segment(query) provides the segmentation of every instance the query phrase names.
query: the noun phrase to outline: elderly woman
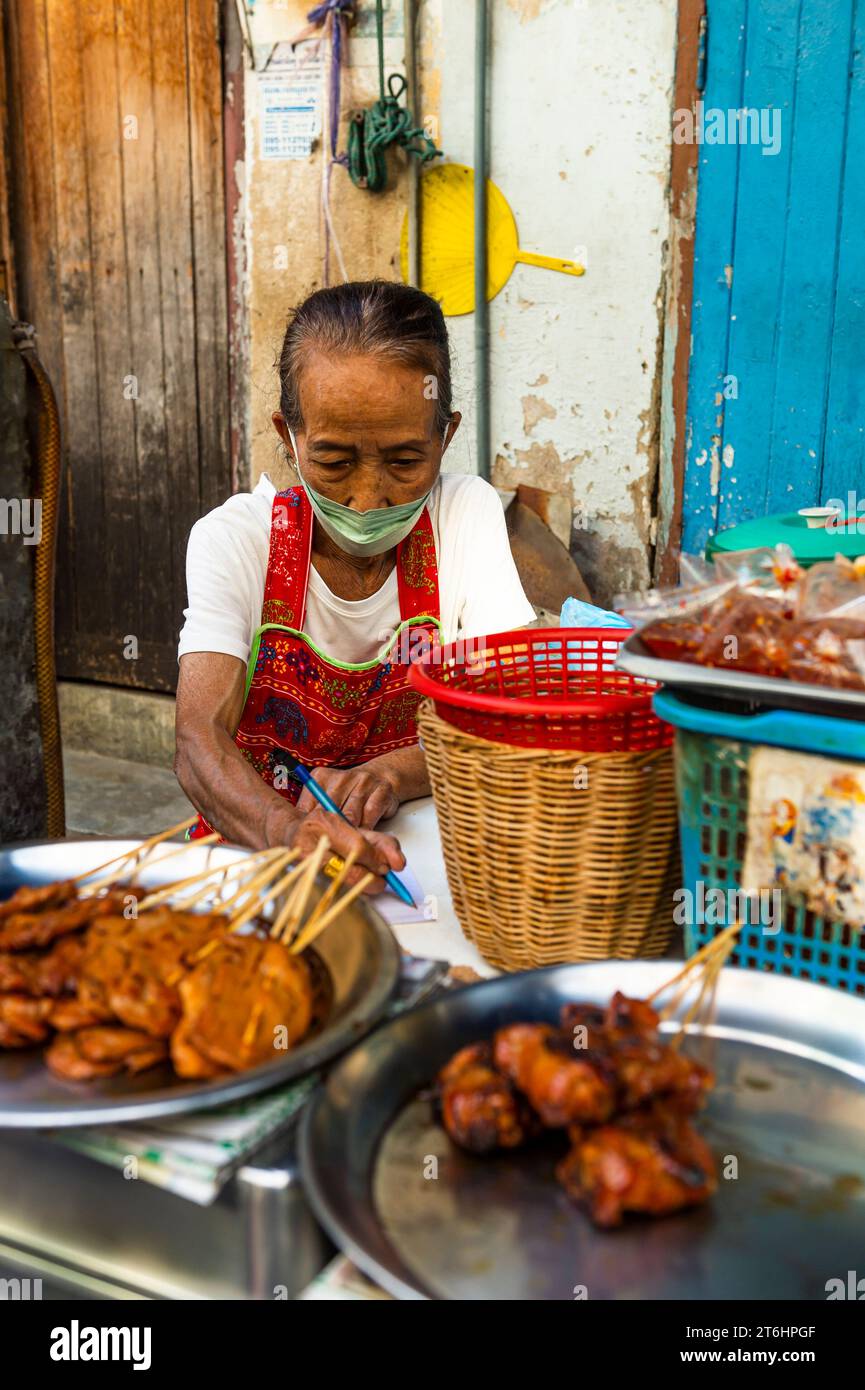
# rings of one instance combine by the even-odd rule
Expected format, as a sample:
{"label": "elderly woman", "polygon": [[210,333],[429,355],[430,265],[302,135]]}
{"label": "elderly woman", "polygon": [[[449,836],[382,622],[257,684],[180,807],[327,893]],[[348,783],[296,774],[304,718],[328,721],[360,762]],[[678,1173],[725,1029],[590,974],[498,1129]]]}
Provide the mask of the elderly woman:
{"label": "elderly woman", "polygon": [[[398,283],[372,281],[319,290],[297,309],[288,325],[280,358],[280,407],[272,417],[297,481],[280,493],[265,474],[251,494],[236,495],[193,526],[187,553],[188,606],[180,639],[176,774],[201,816],[197,834],[215,826],[229,840],[255,848],[292,843],[308,854],[324,832],[337,852],[358,851],[358,865],[380,876],[405,864],[396,839],[373,829],[405,800],[427,795],[429,784],[416,729],[417,699],[407,683],[407,655],[418,629],[447,641],[524,626],[534,619],[511,557],[501,505],[494,489],[479,477],[441,474],[443,456],[461,421],[452,408],[449,345],[442,311],[428,295]],[[287,772],[286,753],[310,767],[351,823],[323,811]]]}

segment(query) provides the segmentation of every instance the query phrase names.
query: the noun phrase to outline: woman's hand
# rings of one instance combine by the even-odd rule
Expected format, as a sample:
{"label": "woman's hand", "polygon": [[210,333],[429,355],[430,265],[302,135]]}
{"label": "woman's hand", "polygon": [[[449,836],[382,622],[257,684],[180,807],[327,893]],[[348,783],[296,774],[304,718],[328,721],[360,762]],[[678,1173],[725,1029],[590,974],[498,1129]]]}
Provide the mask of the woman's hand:
{"label": "woman's hand", "polygon": [[[401,803],[396,778],[391,770],[378,766],[384,759],[375,759],[366,764],[350,769],[316,768],[314,772],[315,780],[335,802],[352,825],[372,830],[380,821],[394,815]],[[319,804],[305,787],[296,805],[301,813],[311,813]]]}
{"label": "woman's hand", "polygon": [[368,871],[376,875],[365,891],[371,895],[385,890],[384,875],[391,869],[398,871],[405,867],[405,858],[395,837],[371,830],[360,830],[336,816],[316,806],[314,810],[302,817],[294,827],[289,842],[301,851],[304,858],[316,850],[322,835],[326,836],[335,853],[344,858],[354,849],[357,855],[355,863],[347,876],[347,884],[354,884]]}
{"label": "woman's hand", "polygon": [[[394,815],[402,802],[429,795],[430,787],[424,755],[418,745],[382,755],[354,768],[342,769],[316,767],[312,769],[315,779],[329,794],[352,824],[365,829],[372,829],[382,820]],[[296,808],[302,812],[310,812],[317,804],[311,794],[304,788]]]}

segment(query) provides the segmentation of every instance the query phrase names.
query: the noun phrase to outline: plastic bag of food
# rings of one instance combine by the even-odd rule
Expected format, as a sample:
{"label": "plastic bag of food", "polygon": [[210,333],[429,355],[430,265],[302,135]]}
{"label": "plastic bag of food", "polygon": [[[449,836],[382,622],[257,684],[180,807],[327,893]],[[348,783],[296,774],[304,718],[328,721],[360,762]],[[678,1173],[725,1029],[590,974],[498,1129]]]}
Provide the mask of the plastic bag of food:
{"label": "plastic bag of food", "polygon": [[[695,651],[693,659],[697,664],[747,671],[767,676],[779,677],[787,674],[790,661],[790,634],[791,622],[783,596],[777,597],[774,592],[736,588],[712,605],[703,620],[705,636]],[[644,633],[644,640],[648,646],[650,637]]]}
{"label": "plastic bag of food", "polygon": [[845,689],[865,690],[865,622],[836,617],[828,617],[809,621],[795,621],[787,624],[787,639],[789,643],[789,659],[787,673],[792,680]]}
{"label": "plastic bag of food", "polygon": [[803,573],[789,545],[780,543],[773,547],[763,547],[735,552],[719,552],[714,559],[714,570],[720,575],[737,579],[741,585],[756,583],[762,587],[787,586],[798,581]]}
{"label": "plastic bag of food", "polygon": [[805,573],[798,589],[797,618],[807,621],[832,616],[861,621],[865,637],[865,563],[861,560],[853,562],[837,554],[832,561],[818,563]]}
{"label": "plastic bag of food", "polygon": [[689,586],[674,586],[651,589],[645,592],[625,593],[617,595],[614,600],[615,610],[638,630],[650,623],[686,621],[695,617],[715,600],[737,586],[735,580],[725,578],[708,584],[700,583]]}

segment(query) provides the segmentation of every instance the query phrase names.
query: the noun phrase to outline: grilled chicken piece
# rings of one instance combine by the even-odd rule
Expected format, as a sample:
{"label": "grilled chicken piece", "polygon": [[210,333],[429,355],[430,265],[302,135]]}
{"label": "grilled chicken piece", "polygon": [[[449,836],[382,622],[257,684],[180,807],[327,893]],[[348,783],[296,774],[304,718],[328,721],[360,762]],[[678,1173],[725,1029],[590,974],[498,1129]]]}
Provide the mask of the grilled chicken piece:
{"label": "grilled chicken piece", "polygon": [[698,1062],[660,1042],[645,1037],[631,1038],[616,1040],[611,1047],[611,1057],[618,1077],[621,1107],[626,1110],[635,1109],[655,1098],[675,1094],[692,1112],[699,1108],[713,1083],[712,1074]]}
{"label": "grilled chicken piece", "polygon": [[111,916],[96,923],[89,929],[86,955],[81,966],[78,992],[81,1004],[99,1017],[116,1017],[129,1027],[140,1029],[156,1037],[169,1037],[180,1020],[181,1008],[178,987],[181,976],[193,966],[196,955],[216,937],[225,933],[225,922],[222,916],[178,912],[160,907],[133,921]]}
{"label": "grilled chicken piece", "polygon": [[514,1148],[525,1142],[539,1127],[527,1104],[519,1097],[510,1081],[493,1067],[492,1048],[488,1043],[478,1043],[462,1048],[439,1073],[437,1083],[442,1122],[451,1139],[461,1147],[475,1153]]}
{"label": "grilled chicken piece", "polygon": [[564,1005],[560,1012],[560,1026],[567,1033],[572,1036],[576,1033],[578,1028],[585,1028],[589,1045],[598,1045],[605,1034],[607,1014],[602,1007],[589,1003],[581,1002]]}
{"label": "grilled chicken piece", "polygon": [[581,1002],[568,1004],[562,1007],[560,1014],[560,1026],[570,1033],[581,1025],[587,1028],[593,1045],[602,1046],[605,1040],[612,1036],[626,1035],[657,1036],[660,1021],[659,1016],[652,1006],[643,1000],[630,998],[617,991],[606,1008],[590,1003]]}
{"label": "grilled chicken piece", "polygon": [[576,1122],[602,1122],[611,1116],[615,1107],[615,1076],[604,1053],[590,1048],[575,1050],[572,1038],[558,1028],[544,1024],[514,1024],[495,1033],[493,1048],[494,1065],[523,1093],[546,1126],[556,1128]]}
{"label": "grilled chicken piece", "polygon": [[45,1062],[55,1074],[65,1079],[76,1080],[87,1080],[116,1074],[125,1069],[133,1073],[138,1072],[165,1060],[168,1054],[167,1044],[141,1031],[110,1026],[87,1028],[57,1037],[45,1053]]}
{"label": "grilled chicken piece", "polygon": [[51,1008],[51,1001],[22,994],[9,993],[0,995],[0,1048],[20,1048],[34,1046],[45,1041],[51,1031],[48,1019]]}
{"label": "grilled chicken piece", "polygon": [[7,899],[0,906],[0,920],[19,912],[37,912],[60,905],[68,900],[76,897],[76,886],[70,881],[63,881],[35,886],[21,886]]}
{"label": "grilled chicken piece", "polygon": [[79,930],[102,916],[122,912],[126,897],[136,890],[128,888],[123,890],[112,890],[99,897],[79,898],[58,907],[36,912],[14,911],[0,920],[0,951],[23,951],[48,945],[57,938]]}
{"label": "grilled chicken piece", "polygon": [[657,1105],[646,1112],[636,1112],[601,1127],[572,1135],[577,1142],[557,1167],[557,1177],[573,1200],[586,1206],[594,1222],[602,1228],[619,1226],[627,1211],[662,1216],[706,1201],[717,1187],[711,1150],[685,1117],[673,1108]]}
{"label": "grilled chicken piece", "polygon": [[301,956],[292,955],[282,943],[265,938],[229,935],[219,942],[179,983],[184,1020],[177,1047],[172,1038],[172,1058],[180,1075],[201,1074],[183,1069],[194,1062],[189,1050],[218,1068],[238,1071],[260,1065],[277,1057],[282,1049],[290,1048],[306,1033],[312,1021],[313,988],[308,966]]}
{"label": "grilled chicken piece", "polygon": [[0,953],[0,992],[12,991],[31,995],[56,997],[74,991],[80,965],[85,949],[83,938],[69,935],[60,939],[49,951],[42,953]]}
{"label": "grilled chicken piece", "polygon": [[618,1108],[634,1109],[659,1096],[675,1094],[687,1100],[689,1110],[697,1110],[714,1082],[711,1073],[697,1062],[670,1047],[657,1032],[659,1019],[655,1010],[644,1001],[631,999],[617,992],[603,1013],[590,1005],[579,1004],[565,1005],[561,1012],[562,1029],[575,1034],[580,1025],[585,1027],[585,1046],[605,1053],[617,1076],[618,1088]]}
{"label": "grilled chicken piece", "polygon": [[605,1013],[604,1024],[609,1029],[649,1036],[654,1036],[658,1031],[660,1019],[656,1010],[645,1000],[630,998],[617,991],[613,996]]}

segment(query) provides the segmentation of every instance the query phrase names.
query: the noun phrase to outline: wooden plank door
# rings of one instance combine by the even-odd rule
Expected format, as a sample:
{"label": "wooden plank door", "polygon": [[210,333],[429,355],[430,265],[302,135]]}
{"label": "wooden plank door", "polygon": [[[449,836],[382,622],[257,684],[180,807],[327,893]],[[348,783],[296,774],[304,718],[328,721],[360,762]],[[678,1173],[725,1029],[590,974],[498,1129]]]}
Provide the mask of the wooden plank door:
{"label": "wooden plank door", "polygon": [[[780,143],[775,153],[763,153],[761,144],[704,143],[699,150],[694,289],[683,520],[683,550],[701,551],[712,532],[764,514],[788,512],[865,491],[865,375],[862,370],[865,318],[865,192],[860,153],[865,135],[865,0],[708,0],[707,68],[703,99],[705,132],[713,111],[780,111]],[[764,146],[771,150],[771,125],[766,122]]]}
{"label": "wooden plank door", "polygon": [[61,403],[67,487],[58,561],[58,665],[61,676],[171,691],[176,681],[176,640],[185,600],[184,550],[191,524],[230,492],[221,61],[216,0],[19,0],[6,6],[13,170],[12,209],[18,292],[17,313],[37,327],[39,349]]}

